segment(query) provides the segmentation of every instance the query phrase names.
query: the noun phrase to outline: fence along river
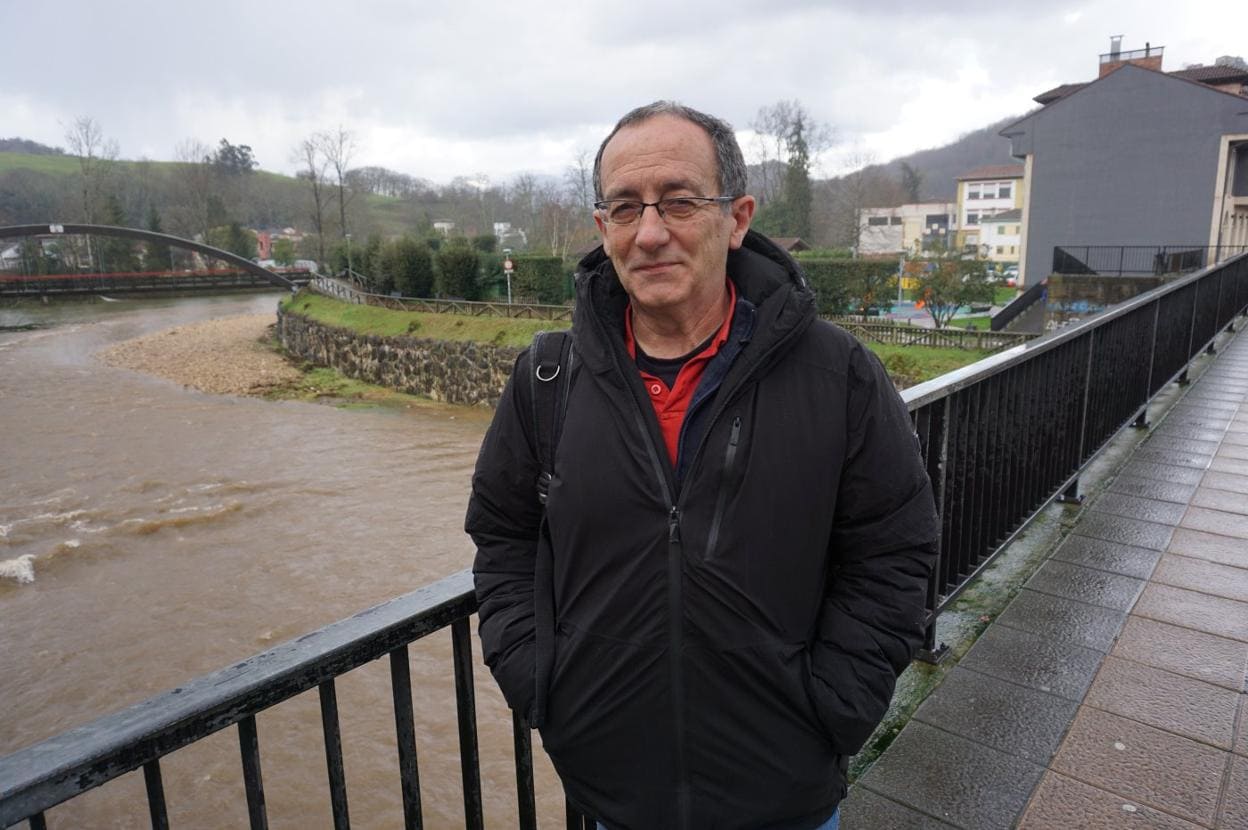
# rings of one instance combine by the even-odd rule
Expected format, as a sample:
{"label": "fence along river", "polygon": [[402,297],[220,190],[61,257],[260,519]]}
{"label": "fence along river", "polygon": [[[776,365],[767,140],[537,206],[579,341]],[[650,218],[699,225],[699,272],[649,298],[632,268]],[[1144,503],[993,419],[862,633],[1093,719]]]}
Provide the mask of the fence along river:
{"label": "fence along river", "polygon": [[[355,410],[199,393],[164,380],[104,365],[93,353],[116,342],[199,320],[274,310],[279,294],[241,298],[203,298],[0,309],[0,573],[0,657],[0,756],[71,728],[469,566],[473,549],[461,529],[471,470],[490,412],[434,405],[401,410]],[[360,828],[400,827],[402,819],[388,664],[381,660],[341,679],[338,691],[351,819]],[[331,826],[318,703],[314,693],[274,707],[257,717],[271,828]],[[419,766],[426,828],[463,827],[449,630],[411,646]],[[229,730],[171,755],[162,764],[172,826],[192,829],[246,826],[246,809],[236,736]],[[513,827],[516,816],[510,718],[474,646],[486,826]],[[138,770],[49,812],[49,827],[103,828],[148,826],[141,774]],[[542,753],[535,750],[539,814],[545,823],[562,817],[562,793]],[[19,581],[27,564],[34,581]]]}

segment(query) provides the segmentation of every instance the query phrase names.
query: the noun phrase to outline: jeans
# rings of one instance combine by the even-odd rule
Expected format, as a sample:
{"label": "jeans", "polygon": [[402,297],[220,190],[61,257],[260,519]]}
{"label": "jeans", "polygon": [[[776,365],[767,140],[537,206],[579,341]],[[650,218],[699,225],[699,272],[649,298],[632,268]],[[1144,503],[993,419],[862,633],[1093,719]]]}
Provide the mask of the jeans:
{"label": "jeans", "polygon": [[[837,811],[824,823],[816,828],[812,828],[812,830],[838,830],[839,826],[839,806]],[[597,823],[597,830],[607,830],[607,828],[601,823]]]}

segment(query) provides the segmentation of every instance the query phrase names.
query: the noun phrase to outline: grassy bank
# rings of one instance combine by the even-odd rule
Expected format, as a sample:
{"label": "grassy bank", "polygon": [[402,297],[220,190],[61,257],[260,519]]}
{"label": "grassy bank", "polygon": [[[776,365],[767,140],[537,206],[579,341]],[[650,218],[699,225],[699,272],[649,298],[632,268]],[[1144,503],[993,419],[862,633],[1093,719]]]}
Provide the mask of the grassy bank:
{"label": "grassy bank", "polygon": [[[469,317],[463,315],[400,311],[364,305],[351,304],[308,292],[303,292],[283,301],[283,307],[321,323],[367,334],[386,336],[405,335],[449,341],[468,341],[511,346],[526,346],[537,331],[568,328],[569,323],[560,321],[519,320],[493,317]],[[901,385],[911,385],[935,377],[986,357],[989,352],[918,346],[903,346],[868,343],[868,347],[879,356],[894,379]]]}
{"label": "grassy bank", "polygon": [[403,335],[449,341],[468,341],[511,346],[527,345],[537,331],[563,329],[570,325],[564,321],[522,320],[494,317],[471,317],[463,315],[400,311],[371,306],[346,303],[309,292],[302,292],[283,301],[283,307],[321,323],[371,335],[390,336]]}

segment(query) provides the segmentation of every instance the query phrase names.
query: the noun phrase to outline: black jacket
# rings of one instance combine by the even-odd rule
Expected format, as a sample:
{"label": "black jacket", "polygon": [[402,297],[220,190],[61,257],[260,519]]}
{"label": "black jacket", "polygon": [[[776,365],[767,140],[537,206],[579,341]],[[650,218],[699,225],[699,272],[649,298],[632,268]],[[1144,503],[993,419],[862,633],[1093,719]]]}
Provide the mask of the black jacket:
{"label": "black jacket", "polygon": [[[753,232],[729,258],[729,274],[755,311],[749,337],[699,416],[700,428],[682,438],[680,482],[669,460],[650,401],[623,345],[625,295],[601,249],[583,260],[573,332],[579,369],[572,380],[544,526],[533,483],[537,475],[526,355],[522,355],[482,446],[466,526],[479,548],[474,567],[485,658],[511,707],[540,718],[543,742],[573,803],[611,828],[809,828],[825,820],[845,793],[845,760],[859,749],[887,708],[895,680],[921,641],[927,579],[938,547],[938,522],[909,417],[877,358],[844,331],[816,318],[812,294],[791,258]],[[553,637],[553,661],[539,668],[538,643]],[[540,635],[534,612],[545,605],[554,622]],[[539,681],[544,705],[532,708]]]}

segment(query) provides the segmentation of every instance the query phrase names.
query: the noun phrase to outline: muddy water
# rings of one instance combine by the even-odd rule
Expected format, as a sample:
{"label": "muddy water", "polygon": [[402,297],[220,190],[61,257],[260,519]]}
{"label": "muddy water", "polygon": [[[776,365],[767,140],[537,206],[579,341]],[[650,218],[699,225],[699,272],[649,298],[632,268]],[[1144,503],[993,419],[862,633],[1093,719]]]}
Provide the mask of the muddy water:
{"label": "muddy water", "polygon": [[[276,294],[0,310],[0,327],[35,321],[48,328],[0,332],[0,574],[0,755],[16,750],[469,566],[473,550],[461,530],[469,476],[489,413],[434,405],[401,410],[343,410],[321,405],[208,395],[99,362],[92,354],[112,343],[184,323],[275,308]],[[383,828],[403,825],[387,664],[381,660],[343,678],[338,687],[351,817],[356,827]],[[313,693],[261,713],[258,724],[270,823],[275,829],[331,826],[318,707]],[[412,646],[420,775],[427,828],[464,826],[448,631]],[[245,827],[246,813],[236,734],[232,728],[169,757],[162,766],[173,826],[189,828]],[[488,827],[514,827],[515,805],[509,717],[478,656],[477,694]],[[141,775],[133,773],[49,813],[50,827],[147,827]],[[557,824],[562,805],[557,786],[539,751],[539,807],[545,824]]]}

